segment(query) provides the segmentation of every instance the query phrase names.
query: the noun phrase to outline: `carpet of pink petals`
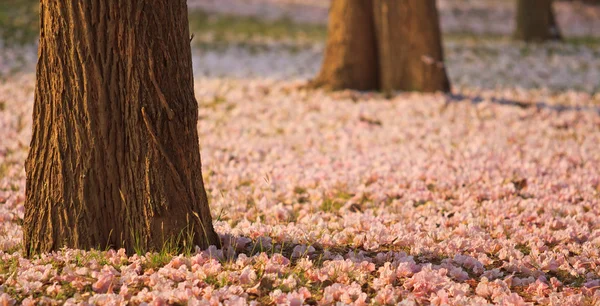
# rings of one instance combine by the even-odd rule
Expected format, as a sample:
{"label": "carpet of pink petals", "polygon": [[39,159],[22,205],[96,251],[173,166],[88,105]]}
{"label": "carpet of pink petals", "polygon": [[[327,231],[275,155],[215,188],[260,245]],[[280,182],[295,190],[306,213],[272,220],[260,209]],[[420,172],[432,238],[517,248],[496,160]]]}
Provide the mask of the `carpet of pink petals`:
{"label": "carpet of pink petals", "polygon": [[235,48],[222,52],[205,51],[195,58],[197,76],[195,89],[200,106],[199,130],[204,174],[216,228],[225,243],[223,249],[198,250],[189,256],[175,256],[163,266],[153,266],[153,254],[126,256],[122,250],[98,251],[63,250],[31,260],[20,256],[25,178],[23,167],[30,138],[34,78],[32,74],[13,75],[0,82],[0,305],[75,304],[119,305],[134,304],[244,305],[249,304],[295,305],[307,304],[436,305],[600,305],[600,107],[599,80],[598,47],[578,47],[553,44],[530,47],[506,42],[448,47],[448,68],[455,87],[454,95],[400,93],[389,99],[377,93],[340,92],[328,93],[301,89],[302,80],[317,72],[320,57],[314,49],[292,53],[273,50],[271,56],[245,53]]}

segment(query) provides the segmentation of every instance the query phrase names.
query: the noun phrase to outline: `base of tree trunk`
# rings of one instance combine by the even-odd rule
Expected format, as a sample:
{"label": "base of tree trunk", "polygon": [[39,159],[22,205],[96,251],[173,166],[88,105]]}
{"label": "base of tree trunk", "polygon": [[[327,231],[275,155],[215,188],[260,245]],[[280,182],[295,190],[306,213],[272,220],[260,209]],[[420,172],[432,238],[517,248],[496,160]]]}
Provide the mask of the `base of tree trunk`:
{"label": "base of tree trunk", "polygon": [[560,32],[552,6],[552,0],[518,0],[517,5],[516,28],[513,36],[515,40],[530,42],[540,42],[561,40],[562,36]]}
{"label": "base of tree trunk", "polygon": [[198,118],[198,105],[194,95],[186,0],[62,1],[41,0],[40,5],[41,23],[31,146],[25,165],[27,180],[23,233],[25,254],[30,255],[59,250],[64,247],[81,249],[102,248],[125,248],[129,254],[136,252],[159,251],[168,246],[172,248],[193,248],[194,244],[206,249],[210,245],[220,245],[219,237],[213,228],[211,214],[202,178],[197,126]]}
{"label": "base of tree trunk", "polygon": [[328,36],[323,64],[317,77],[308,83],[308,87],[332,90],[350,89],[361,90],[382,90],[389,93],[395,90],[430,92],[440,91],[447,92],[451,90],[444,63],[439,20],[435,0],[408,0],[404,1],[380,0],[357,1],[353,0],[334,0],[329,13]]}

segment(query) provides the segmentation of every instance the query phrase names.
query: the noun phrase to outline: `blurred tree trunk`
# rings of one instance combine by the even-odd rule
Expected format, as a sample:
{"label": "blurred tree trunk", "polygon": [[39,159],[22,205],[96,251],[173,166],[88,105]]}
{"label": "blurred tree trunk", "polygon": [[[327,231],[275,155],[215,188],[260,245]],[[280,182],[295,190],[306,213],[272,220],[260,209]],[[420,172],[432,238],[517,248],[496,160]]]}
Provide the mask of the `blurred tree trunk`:
{"label": "blurred tree trunk", "polygon": [[31,147],[26,163],[27,176],[24,231],[24,247],[27,255],[57,250],[63,247],[86,249],[111,247],[124,248],[129,252],[159,250],[169,243],[182,247],[219,245],[219,239],[213,228],[207,198],[202,179],[197,127],[197,102],[194,97],[191,55],[186,0],[76,1],[41,0],[40,5],[41,20]]}
{"label": "blurred tree trunk", "polygon": [[552,7],[552,0],[517,0],[516,27],[514,35],[515,39],[530,42],[541,42],[549,40],[560,40],[561,36]]}
{"label": "blurred tree trunk", "polygon": [[437,91],[450,91],[450,85],[444,64],[439,21],[435,0],[407,0],[403,1],[387,0],[334,0],[329,13],[328,36],[323,64],[319,74],[311,83],[313,87],[321,87],[332,90],[347,89],[367,90],[380,89],[385,91],[400,90],[432,92]]}
{"label": "blurred tree trunk", "polygon": [[328,35],[323,64],[317,78],[312,81],[312,86],[325,88],[329,90],[337,90],[349,88],[360,90],[374,90],[379,88],[376,41],[374,27],[372,9],[373,5],[372,0],[334,0],[331,5],[328,22]]}
{"label": "blurred tree trunk", "polygon": [[435,0],[409,0],[405,1],[387,0],[374,0],[374,10],[378,47],[380,74],[379,74],[381,89],[385,91],[399,90],[427,92],[442,91],[450,91],[450,84],[448,80],[444,63],[439,20]]}

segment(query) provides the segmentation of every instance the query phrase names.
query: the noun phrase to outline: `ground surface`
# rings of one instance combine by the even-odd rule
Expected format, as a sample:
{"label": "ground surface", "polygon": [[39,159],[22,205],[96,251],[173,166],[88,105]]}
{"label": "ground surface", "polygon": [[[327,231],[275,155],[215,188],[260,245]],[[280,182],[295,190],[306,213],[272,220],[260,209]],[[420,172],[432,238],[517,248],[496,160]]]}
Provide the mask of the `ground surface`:
{"label": "ground surface", "polygon": [[[166,253],[125,256],[122,251],[93,251],[65,250],[30,261],[19,256],[25,183],[23,165],[31,135],[31,116],[33,100],[35,45],[1,49],[0,58],[0,303],[46,303],[139,304],[145,302],[198,305],[223,303],[233,305],[252,303],[275,304],[394,304],[401,299],[407,304],[460,305],[507,304],[600,305],[600,62],[599,44],[550,44],[529,46],[504,39],[449,38],[446,43],[447,66],[455,89],[451,95],[426,95],[401,92],[388,99],[377,93],[306,91],[299,86],[318,71],[323,46],[318,34],[284,39],[271,28],[267,35],[250,37],[242,30],[235,33],[198,33],[194,58],[197,98],[200,105],[199,130],[205,180],[217,229],[226,247],[176,256]],[[260,23],[245,21],[241,24],[260,27]],[[10,58],[21,58],[22,66]]]}

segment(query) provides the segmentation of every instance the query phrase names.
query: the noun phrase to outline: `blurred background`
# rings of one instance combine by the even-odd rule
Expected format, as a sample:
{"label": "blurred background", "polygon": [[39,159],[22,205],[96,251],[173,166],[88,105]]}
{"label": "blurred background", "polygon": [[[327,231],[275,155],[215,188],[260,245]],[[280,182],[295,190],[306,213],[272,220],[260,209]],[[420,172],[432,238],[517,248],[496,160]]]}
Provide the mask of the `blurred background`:
{"label": "blurred background", "polygon": [[[540,45],[514,42],[511,38],[515,25],[516,0],[438,0],[448,70],[453,84],[458,88],[494,89],[511,87],[538,88],[553,90],[576,90],[596,94],[600,86],[600,67],[596,59],[600,57],[600,0],[566,0],[554,2],[554,11],[564,40]],[[325,0],[188,0],[190,25],[193,34],[194,62],[197,77],[265,78],[303,80],[310,78],[318,71],[326,37],[326,26],[329,1]],[[36,39],[38,31],[38,0],[0,0],[0,78],[20,72],[33,72],[36,60]]]}

